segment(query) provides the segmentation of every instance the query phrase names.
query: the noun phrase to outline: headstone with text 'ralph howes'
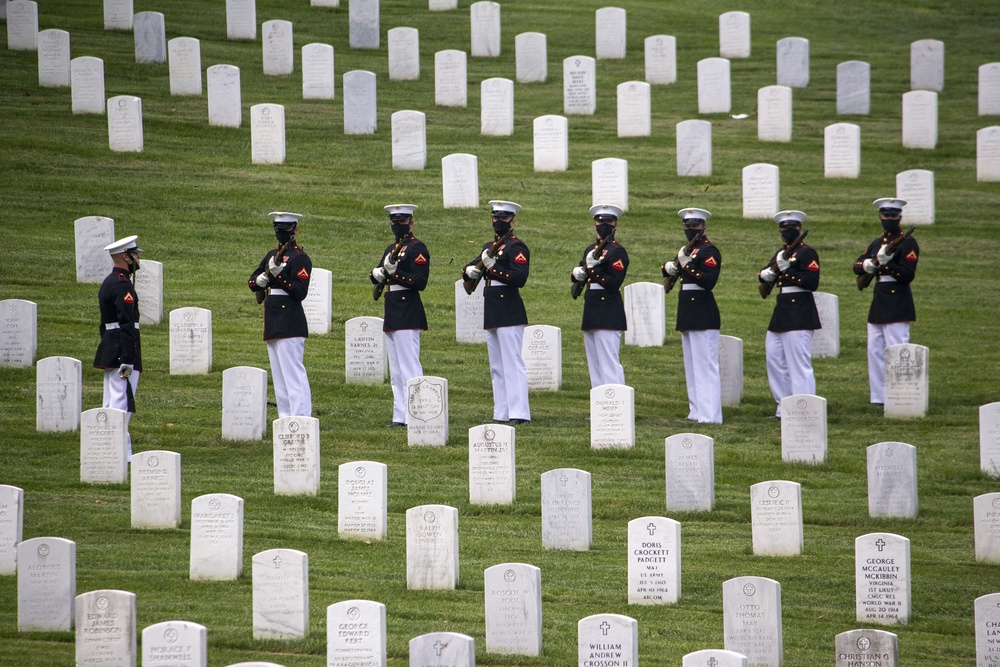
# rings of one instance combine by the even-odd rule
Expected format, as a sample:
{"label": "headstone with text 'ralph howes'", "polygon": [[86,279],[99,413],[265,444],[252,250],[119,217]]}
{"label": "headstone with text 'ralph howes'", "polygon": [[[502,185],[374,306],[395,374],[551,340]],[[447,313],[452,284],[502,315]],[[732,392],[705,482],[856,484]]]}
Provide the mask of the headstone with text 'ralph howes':
{"label": "headstone with text 'ralph howes'", "polygon": [[354,461],[341,464],[338,468],[338,535],[344,539],[381,540],[387,538],[387,465],[378,462],[366,461]]}

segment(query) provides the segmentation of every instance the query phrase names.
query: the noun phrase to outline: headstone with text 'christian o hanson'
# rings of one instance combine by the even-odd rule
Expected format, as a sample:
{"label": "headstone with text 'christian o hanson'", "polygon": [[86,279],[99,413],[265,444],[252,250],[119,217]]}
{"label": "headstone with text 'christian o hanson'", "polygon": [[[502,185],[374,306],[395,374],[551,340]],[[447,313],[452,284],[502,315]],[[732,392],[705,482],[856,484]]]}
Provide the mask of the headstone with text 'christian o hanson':
{"label": "headstone with text 'christian o hanson'", "polygon": [[626,385],[606,384],[592,388],[590,392],[591,449],[605,449],[609,448],[628,449],[635,446],[635,424],[634,389]]}
{"label": "headstone with text 'christian o hanson'", "polygon": [[762,482],[752,485],[750,490],[753,549],[754,555],[773,556],[795,556],[801,554],[803,546],[803,530],[801,492],[801,485],[795,482],[775,480]]}
{"label": "headstone with text 'christian o hanson'", "polygon": [[719,56],[723,58],[749,58],[751,54],[750,16],[747,12],[731,11],[719,15]]}
{"label": "headstone with text 'christian o hanson'", "polygon": [[249,366],[239,366],[223,370],[222,379],[222,439],[227,440],[262,440],[267,434],[267,371]]}
{"label": "headstone with text 'christian o hanson'", "polygon": [[662,284],[650,282],[639,282],[626,285],[624,289],[624,301],[628,328],[624,336],[624,344],[642,347],[663,346],[665,339],[666,316],[664,291]]}
{"label": "headstone with text 'christian o hanson'", "polygon": [[[480,133],[485,136],[508,136],[513,134],[514,124],[514,82],[509,79],[495,77],[484,80],[481,84],[481,94]],[[536,156],[537,154],[537,135],[536,137]]]}
{"label": "headstone with text 'christian o hanson'", "polygon": [[546,82],[547,76],[547,38],[545,34],[536,32],[527,32],[516,35],[515,40],[515,61],[516,79],[518,83]]}
{"label": "headstone with text 'christian o hanson'", "polygon": [[167,57],[165,23],[164,15],[160,12],[150,11],[143,11],[134,15],[133,22],[133,27],[135,62],[139,64],[161,64],[167,62]]}
{"label": "headstone with text 'christian o hanson'", "polygon": [[589,550],[592,542],[592,519],[591,474],[582,470],[569,468],[559,468],[541,474],[541,484],[542,544],[545,549],[583,551]]}
{"label": "headstone with text 'christian o hanson'", "polygon": [[592,205],[615,204],[621,207],[624,211],[628,211],[628,164],[627,160],[615,158],[603,158],[592,161]]}
{"label": "headstone with text 'christian o hanson'", "polygon": [[104,72],[104,63],[102,59],[89,56],[72,58],[70,65],[71,95],[71,108],[73,114],[88,114],[103,115],[106,111],[105,106],[106,102]]}
{"label": "headstone with text 'christian o hanson'", "polygon": [[207,628],[201,624],[184,621],[166,621],[147,626],[142,632],[142,667],[198,667],[207,666]]}
{"label": "headstone with text 'christian o hanson'", "polygon": [[255,40],[257,28],[256,11],[256,0],[226,0],[226,12],[227,40]]}
{"label": "headstone with text 'christian o hanson'", "polygon": [[377,98],[376,81],[376,76],[373,72],[360,70],[346,72],[343,78],[342,94],[344,102],[344,134],[374,134],[377,128],[377,111],[376,102]]}
{"label": "headstone with text 'christian o hanson'", "polygon": [[275,494],[284,495],[318,495],[320,485],[320,435],[319,420],[309,416],[290,416],[277,419],[272,423],[273,445],[273,477]]}
{"label": "headstone with text 'christian o hanson'", "polygon": [[475,57],[498,57],[501,52],[501,20],[500,13],[501,7],[499,3],[486,0],[471,3],[470,8],[471,36],[471,55]]}
{"label": "headstone with text 'christian o hanson'", "polygon": [[348,3],[349,17],[349,44],[351,49],[378,49],[380,42],[380,13],[379,0],[354,0]]}
{"label": "headstone with text 'christian o hanson'", "polygon": [[839,310],[839,297],[834,294],[819,291],[812,293],[822,327],[814,331],[812,341],[812,358],[839,358],[840,343]]}
{"label": "headstone with text 'christian o hanson'", "polygon": [[825,398],[813,395],[802,394],[785,397],[781,402],[781,444],[783,461],[816,464],[825,462],[827,455],[827,402]]}
{"label": "headstone with text 'christian o hanson'", "polygon": [[566,57],[563,62],[563,114],[568,115],[594,115],[596,108],[596,63],[594,58],[582,55]]}
{"label": "headstone with text 'christian o hanson'", "polygon": [[792,138],[792,92],[790,87],[779,85],[774,85],[759,89],[757,99],[757,136],[759,141],[784,142],[790,142]]}
{"label": "headstone with text 'christian o hanson'", "polygon": [[743,372],[744,368],[743,357],[743,342],[740,338],[724,335],[719,335],[719,362],[722,406],[731,407],[740,405],[743,393]]}
{"label": "headstone with text 'christian o hanson'", "polygon": [[181,521],[181,455],[175,452],[156,450],[136,453],[131,462],[131,527],[147,529],[170,529],[179,528]]}
{"label": "headstone with text 'christian o hanson'", "polygon": [[78,595],[75,602],[76,628],[76,665],[136,665],[137,651],[136,595],[130,592],[104,589],[92,591]]}
{"label": "headstone with text 'christian o hanson'", "polygon": [[997,629],[1000,625],[1000,592],[977,597],[974,603],[975,617],[975,637],[977,665],[986,665],[997,662],[1000,657],[1000,638],[997,634]]}
{"label": "headstone with text 'christian o hanson'", "polygon": [[278,548],[259,552],[252,557],[252,586],[253,632],[254,639],[290,639],[307,637],[309,633],[309,578],[308,555],[298,550]]}
{"label": "headstone with text 'christian o hanson'", "polygon": [[619,137],[638,137],[651,136],[651,119],[650,84],[642,81],[626,81],[617,86],[617,129]]}
{"label": "headstone with text 'christian o hanson'", "polygon": [[938,93],[924,90],[916,90],[902,94],[902,144],[904,148],[919,149],[932,149],[936,148],[938,129]]}
{"label": "headstone with text 'christian o hanson'", "polygon": [[688,120],[677,123],[676,128],[676,149],[677,175],[684,177],[711,176],[712,172],[712,127],[710,122],[699,120]]}
{"label": "headstone with text 'christian o hanson'", "polygon": [[107,110],[109,149],[113,152],[142,152],[144,148],[144,137],[141,99],[133,96],[122,95],[107,99]]}
{"label": "headstone with text 'christian o hanson'", "polygon": [[447,444],[449,433],[448,382],[445,378],[430,376],[418,376],[407,381],[407,439],[410,446],[423,445],[442,446]]}
{"label": "headstone with text 'christian o hanson'", "polygon": [[70,87],[70,35],[67,31],[56,29],[47,29],[38,33],[37,41],[38,75],[39,87]]}
{"label": "headstone with text 'christian o hanson'", "polygon": [[533,147],[534,171],[538,172],[557,171],[564,171],[568,169],[568,120],[565,116],[549,115],[535,118],[533,122]]}
{"label": "headstone with text 'christian o hanson'", "polygon": [[704,114],[729,113],[731,108],[730,63],[726,58],[711,57],[703,59],[697,62],[698,114]]}
{"label": "headstone with text 'christian o hanson'", "polygon": [[331,271],[323,268],[313,267],[308,293],[302,304],[307,322],[308,331],[310,335],[324,335],[330,332],[332,320],[333,277]]}
{"label": "headstone with text 'christian o hanson'", "polygon": [[980,66],[978,70],[978,116],[1000,115],[1000,62],[992,62]]}
{"label": "headstone with text 'christian o hanson'", "polygon": [[407,590],[453,590],[459,585],[459,550],[458,509],[449,506],[432,504],[413,507],[406,511]]}
{"label": "headstone with text 'christian o hanson'", "polygon": [[809,40],[797,37],[788,37],[778,41],[776,50],[777,60],[777,83],[792,88],[804,88],[808,86],[810,73],[809,50]]}
{"label": "headstone with text 'christian o hanson'", "polygon": [[666,437],[665,444],[666,509],[670,511],[711,511],[714,504],[714,440],[708,436],[692,433],[681,433]]}
{"label": "headstone with text 'christian o hanson'", "polygon": [[350,667],[356,665],[366,665],[370,667],[386,667],[386,609],[384,604],[368,600],[346,600],[327,606],[327,667]]}
{"label": "headstone with text 'christian o hanson'", "polygon": [[417,28],[403,27],[392,28],[387,32],[388,46],[389,80],[419,80],[420,76],[419,41],[419,32]]}
{"label": "headstone with text 'christian o hanson'", "polygon": [[203,308],[193,307],[186,307],[172,310],[169,315],[170,341],[170,375],[197,374],[207,374],[211,372],[212,364],[212,311]]}
{"label": "headstone with text 'christian o hanson'", "polygon": [[427,159],[426,138],[426,115],[422,112],[411,110],[402,110],[392,114],[391,119],[392,149],[392,167],[396,170],[421,170],[425,168]]}
{"label": "headstone with text 'christian o hanson'", "polygon": [[603,7],[595,11],[595,52],[597,59],[624,59],[626,55],[626,44],[627,34],[626,23],[627,15],[625,9],[614,7]]}
{"label": "headstone with text 'christian o hanson'", "polygon": [[137,296],[141,305],[139,320],[140,325],[157,325],[161,323],[163,314],[163,263],[143,258],[140,270],[134,274],[134,283]]}
{"label": "headstone with text 'christian o hanson'", "polygon": [[240,128],[242,117],[240,71],[238,67],[232,65],[220,64],[208,68],[207,73],[209,126]]}
{"label": "headstone with text 'christian o hanson'", "polygon": [[827,126],[824,130],[824,178],[859,178],[861,154],[860,149],[860,126],[850,123],[838,123]]}
{"label": "headstone with text 'christian o hanson'", "polygon": [[193,499],[191,509],[191,538],[189,568],[190,580],[237,580],[242,572],[244,502],[242,498],[228,494],[206,494]]}
{"label": "headstone with text 'christian o hanson'", "polygon": [[897,636],[893,633],[881,630],[869,629],[857,629],[843,632],[838,634],[835,639],[836,655],[836,667],[852,667],[864,665],[879,667],[899,667],[898,656],[898,645]]}
{"label": "headstone with text 'christian o hanson'", "polygon": [[726,649],[747,656],[750,665],[765,667],[780,667],[783,662],[783,639],[781,609],[781,584],[773,579],[754,576],[741,576],[723,582],[724,644]]}
{"label": "headstone with text 'christian o hanson'", "polygon": [[117,30],[128,31],[132,30],[134,10],[133,0],[104,0],[103,7],[104,30]]}
{"label": "headstone with text 'christian o hanson'", "polygon": [[343,539],[357,539],[380,540],[387,538],[387,465],[378,462],[366,461],[355,461],[341,464],[338,469],[338,534]]}
{"label": "headstone with text 'christian o hanson'", "polygon": [[979,411],[980,468],[983,472],[992,477],[1000,477],[1000,402],[994,402],[980,406]]}
{"label": "headstone with text 'christian o hanson'", "polygon": [[475,667],[475,641],[473,637],[455,632],[431,632],[412,638],[409,643],[410,667]]}
{"label": "headstone with text 'christian o hanson'", "polygon": [[975,557],[978,562],[995,563],[1000,563],[1000,492],[981,494],[973,499],[974,513]]}
{"label": "headstone with text 'christian o hanson'", "polygon": [[926,90],[940,92],[944,89],[944,43],[938,40],[930,39],[913,41],[910,46],[910,82],[911,90]]}
{"label": "headstone with text 'christian o hanson'", "polygon": [[500,424],[484,424],[469,429],[469,504],[513,504],[516,494],[516,469],[515,428]]}
{"label": "headstone with text 'christian o hanson'", "polygon": [[382,384],[385,380],[388,366],[383,333],[383,319],[376,317],[357,317],[345,321],[345,382],[357,384]]}
{"label": "headstone with text 'christian o hanson'", "polygon": [[635,619],[623,615],[606,613],[588,616],[578,621],[578,667],[590,667],[594,665],[616,665],[620,667],[636,667],[638,663],[638,623]]}
{"label": "headstone with text 'christian o hanson'", "polygon": [[75,220],[74,225],[77,282],[101,284],[113,269],[113,261],[104,247],[115,241],[114,220],[103,216],[86,216]]}
{"label": "headstone with text 'christian o hanson'", "polygon": [[202,75],[200,43],[198,39],[187,37],[178,37],[168,41],[169,80],[170,86],[170,94],[176,96],[200,96],[202,92]]}
{"label": "headstone with text 'christian o hanson'", "polygon": [[23,536],[23,489],[9,485],[0,484],[0,576],[17,574],[17,547]]}
{"label": "headstone with text 'christian o hanson'", "polygon": [[910,556],[910,540],[904,537],[888,533],[873,533],[856,537],[855,544],[856,613],[857,621],[884,625],[908,623],[911,607]]}
{"label": "headstone with text 'christian o hanson'", "polygon": [[518,563],[504,563],[487,568],[484,573],[485,616],[486,620],[486,649],[488,653],[515,655],[542,656],[542,623],[541,570],[533,565]]}
{"label": "headstone with text 'christian o hanson'", "polygon": [[467,60],[465,52],[452,49],[437,51],[434,58],[435,70],[435,105],[447,107],[467,107]]}
{"label": "headstone with text 'christian o hanson'", "polygon": [[335,98],[335,82],[334,49],[330,44],[311,43],[302,47],[301,54],[302,84],[302,93],[303,99],[314,99],[331,100]]}
{"label": "headstone with text 'christian o hanson'", "polygon": [[912,169],[896,174],[896,197],[907,201],[905,221],[908,225],[927,224],[933,224],[935,220],[935,197],[934,172],[921,169]]}
{"label": "headstone with text 'christian o hanson'", "polygon": [[263,70],[265,75],[279,76],[293,74],[294,67],[293,24],[285,20],[271,20],[263,23],[261,27],[262,33],[262,48]]}
{"label": "headstone with text 'christian o hanson'", "polygon": [[41,432],[53,432],[76,431],[80,426],[80,417],[82,409],[82,362],[73,358],[56,356],[40,360],[36,366],[36,431]]}
{"label": "headstone with text 'christian o hanson'", "polygon": [[669,35],[654,35],[644,39],[644,52],[645,82],[656,85],[668,85],[676,82],[676,38]]}
{"label": "headstone with text 'christian o hanson'", "polygon": [[129,413],[113,408],[95,408],[82,412],[81,419],[80,480],[85,483],[124,483],[128,481],[128,449],[129,445],[127,427]]}
{"label": "headstone with text 'christian o hanson'", "polygon": [[38,537],[17,543],[17,559],[19,574],[17,581],[17,623],[19,632],[40,631],[68,631],[74,628],[76,589],[76,542],[56,537]]}
{"label": "headstone with text 'christian o hanson'", "polygon": [[868,115],[870,110],[870,64],[860,61],[847,61],[838,64],[836,72],[837,81],[836,104],[836,114],[841,115]]}
{"label": "headstone with text 'christian o hanson'", "polygon": [[929,400],[929,349],[924,346],[906,343],[885,347],[885,392],[884,415],[888,417],[926,417]]}
{"label": "headstone with text 'christian o hanson'", "polygon": [[682,659],[682,667],[748,667],[748,660],[746,656],[740,653],[735,652],[722,649],[705,649],[686,654]]}
{"label": "headstone with text 'christian o hanson'", "polygon": [[913,518],[917,517],[918,505],[916,466],[916,448],[908,444],[897,442],[884,442],[868,446],[867,451],[867,470],[869,515],[873,517],[890,517]]}
{"label": "headstone with text 'christian o hanson'", "polygon": [[671,604],[679,600],[681,593],[681,524],[673,519],[653,516],[646,516],[629,521],[627,546],[628,560],[628,603],[639,605]]}
{"label": "headstone with text 'christian o hanson'", "polygon": [[978,182],[993,182],[1000,181],[1000,126],[990,126],[977,131],[977,141],[976,166]]}
{"label": "headstone with text 'christian o hanson'", "polygon": [[529,391],[557,391],[561,388],[562,376],[562,361],[561,328],[549,325],[534,325],[525,327],[522,343],[522,355],[527,371]]}
{"label": "headstone with text 'christian o hanson'", "polygon": [[780,205],[779,168],[774,165],[763,163],[756,163],[743,168],[742,175],[742,193],[743,217],[747,219],[770,219],[778,212]]}
{"label": "headstone with text 'christian o hanson'", "polygon": [[456,320],[456,342],[461,343],[473,344],[486,342],[486,334],[483,328],[484,318],[484,303],[483,298],[484,282],[480,281],[472,295],[466,293],[463,284],[463,280],[459,279],[455,284]]}
{"label": "headstone with text 'christian o hanson'", "polygon": [[8,50],[18,50],[35,51],[37,47],[38,21],[38,4],[32,0],[12,0],[6,5],[7,35]]}

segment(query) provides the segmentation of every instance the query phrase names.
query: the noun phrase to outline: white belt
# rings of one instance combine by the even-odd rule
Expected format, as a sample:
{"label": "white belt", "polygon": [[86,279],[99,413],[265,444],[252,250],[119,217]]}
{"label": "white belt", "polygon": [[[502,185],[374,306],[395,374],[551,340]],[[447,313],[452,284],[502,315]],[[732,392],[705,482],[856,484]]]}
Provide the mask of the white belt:
{"label": "white belt", "polygon": [[596,290],[603,290],[605,289],[602,285],[594,283],[590,283],[589,285],[589,289]]}
{"label": "white belt", "polygon": [[806,292],[809,291],[801,287],[793,286],[782,286],[780,289],[782,293],[789,293]]}
{"label": "white belt", "polygon": [[878,282],[897,282],[896,278],[890,275],[879,275],[878,278]]}
{"label": "white belt", "polygon": [[[116,322],[113,322],[104,324],[105,330],[114,330],[120,328],[120,324]],[[134,328],[138,330],[140,327],[139,323],[134,323]]]}
{"label": "white belt", "polygon": [[283,296],[288,296],[287,292],[285,290],[278,288],[271,288],[270,291],[270,295]]}
{"label": "white belt", "polygon": [[693,290],[704,291],[704,288],[698,285],[691,283],[682,283],[681,287],[682,291],[689,291]]}
{"label": "white belt", "polygon": [[411,288],[401,285],[392,284],[388,288],[390,292],[397,291],[409,291]]}

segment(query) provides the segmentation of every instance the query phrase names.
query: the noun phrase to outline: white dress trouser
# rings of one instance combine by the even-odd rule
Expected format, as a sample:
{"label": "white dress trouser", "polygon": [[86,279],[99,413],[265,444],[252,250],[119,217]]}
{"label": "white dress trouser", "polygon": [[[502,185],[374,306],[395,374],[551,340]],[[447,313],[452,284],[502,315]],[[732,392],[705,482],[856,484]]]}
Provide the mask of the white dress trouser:
{"label": "white dress trouser", "polygon": [[494,398],[494,421],[503,422],[513,419],[530,420],[527,374],[522,355],[522,341],[524,325],[501,327],[486,330],[487,345]]}
{"label": "white dress trouser", "polygon": [[811,350],[813,330],[795,330],[786,332],[767,332],[765,342],[767,375],[772,395],[778,404],[776,416],[781,417],[781,400],[787,396],[803,394],[815,395],[816,387],[815,378],[811,362]]}
{"label": "white dress trouser", "polygon": [[885,324],[868,324],[867,349],[870,392],[870,402],[874,404],[884,404],[885,352],[886,347],[909,342],[909,322],[904,322]]}
{"label": "white dress trouser", "polygon": [[592,388],[606,384],[625,385],[623,368],[619,357],[621,332],[614,330],[593,330],[583,332],[584,342]]}
{"label": "white dress trouser", "polygon": [[689,405],[688,419],[703,423],[722,423],[721,386],[719,363],[719,330],[681,331],[682,346],[685,368],[685,374]]}
{"label": "white dress trouser", "polygon": [[267,346],[279,418],[291,416],[312,416],[311,392],[307,375],[303,362],[305,337],[295,337],[267,341]]}
{"label": "white dress trouser", "polygon": [[131,437],[128,431],[128,427],[132,413],[128,410],[127,391],[127,386],[130,385],[135,399],[140,372],[134,370],[128,379],[120,378],[118,369],[105,369],[103,385],[103,402],[102,407],[118,409],[126,412],[125,422],[127,437],[127,461],[131,461],[132,453],[132,444]]}
{"label": "white dress trouser", "polygon": [[420,361],[420,337],[421,331],[417,329],[409,329],[383,333],[389,360],[390,377],[393,396],[393,414],[392,421],[398,423],[408,423],[407,396],[406,385],[410,379],[423,375],[422,367]]}

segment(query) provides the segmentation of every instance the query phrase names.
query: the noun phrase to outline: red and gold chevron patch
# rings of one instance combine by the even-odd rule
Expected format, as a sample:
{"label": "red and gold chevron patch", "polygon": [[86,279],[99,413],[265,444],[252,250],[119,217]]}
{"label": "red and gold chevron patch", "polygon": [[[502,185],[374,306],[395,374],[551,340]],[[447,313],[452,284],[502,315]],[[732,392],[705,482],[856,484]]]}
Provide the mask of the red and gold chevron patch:
{"label": "red and gold chevron patch", "polygon": [[526,256],[525,256],[523,252],[519,252],[514,258],[515,263],[524,264],[528,261]]}
{"label": "red and gold chevron patch", "polygon": [[625,269],[622,259],[618,258],[620,259],[618,259],[612,263],[612,267],[617,270],[621,271]]}
{"label": "red and gold chevron patch", "polygon": [[298,278],[305,280],[309,278],[309,274],[305,267],[302,267],[296,274]]}
{"label": "red and gold chevron patch", "polygon": [[915,250],[911,250],[905,257],[906,260],[912,262],[917,262],[918,258],[917,254]]}
{"label": "red and gold chevron patch", "polygon": [[705,260],[704,264],[705,266],[714,268],[714,267],[718,266],[718,263],[714,257],[710,256],[709,258]]}
{"label": "red and gold chevron patch", "polygon": [[421,265],[427,264],[428,261],[426,257],[423,253],[419,253],[417,257],[414,259],[414,263]]}
{"label": "red and gold chevron patch", "polygon": [[130,293],[127,293],[123,299],[124,302],[128,304],[132,304],[134,303],[134,299],[133,295],[129,292]]}
{"label": "red and gold chevron patch", "polygon": [[811,261],[807,267],[810,271],[819,271],[820,269],[818,262],[815,259]]}

